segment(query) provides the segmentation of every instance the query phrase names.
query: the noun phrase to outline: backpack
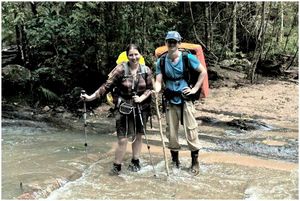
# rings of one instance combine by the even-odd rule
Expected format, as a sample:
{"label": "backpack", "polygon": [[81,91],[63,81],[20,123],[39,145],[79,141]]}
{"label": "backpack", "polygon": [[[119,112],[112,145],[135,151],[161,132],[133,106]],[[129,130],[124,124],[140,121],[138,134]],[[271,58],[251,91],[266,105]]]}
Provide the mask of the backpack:
{"label": "backpack", "polygon": [[[121,64],[124,66],[125,70],[124,76],[127,77],[128,77],[129,73],[128,63],[127,62],[129,61],[127,57],[126,51],[122,51],[124,52],[120,53],[116,62],[116,64]],[[112,106],[116,105],[118,97],[118,90],[116,87],[111,91],[113,92],[109,92],[106,96],[106,100],[108,104]],[[145,65],[145,61],[143,56],[142,55],[139,61],[139,62],[141,66],[141,71],[142,75],[145,80],[147,79],[147,69]]]}
{"label": "backpack", "polygon": [[[124,62],[128,62],[130,60],[128,60],[126,51],[122,51],[124,52],[120,53],[120,56],[119,54],[117,61],[116,59],[116,64],[120,64]],[[139,58],[139,63],[141,64],[145,64],[145,60],[143,56],[141,54],[140,60]]]}
{"label": "backpack", "polygon": [[[199,45],[188,43],[181,43],[179,50],[182,51],[183,67],[183,76],[176,79],[171,78],[166,75],[165,70],[165,59],[167,51],[167,47],[166,46],[162,46],[156,49],[155,51],[155,55],[160,58],[160,68],[164,79],[164,83],[167,80],[175,80],[182,79],[182,78],[187,82],[190,87],[193,87],[196,83],[198,79],[199,74],[200,73],[192,68],[191,69],[190,63],[188,58],[188,54],[192,54],[196,56],[202,65],[206,68],[206,65],[203,52],[202,47]],[[197,100],[208,97],[209,89],[208,77],[207,75],[204,79],[202,84],[200,88],[197,93],[190,97],[193,100]]]}
{"label": "backpack", "polygon": [[[161,72],[163,76],[164,80],[165,83],[167,81],[165,80],[170,80],[174,81],[179,80],[183,78],[188,84],[188,86],[192,88],[196,83],[198,79],[198,77],[200,73],[197,71],[191,68],[191,66],[188,57],[189,52],[186,51],[182,52],[183,66],[183,74],[182,76],[177,78],[168,77],[165,71],[165,62],[166,54],[162,55],[160,58],[160,66]],[[191,97],[189,97],[193,100],[195,100],[199,99],[201,90],[197,90],[199,91]]]}
{"label": "backpack", "polygon": [[[118,64],[122,64],[125,70],[124,77],[127,78],[129,74],[129,70],[128,61],[129,61],[127,57],[126,51],[125,51],[121,53],[120,54],[116,62]],[[140,60],[139,58],[139,62],[141,69],[141,73],[144,79],[146,80],[147,78],[147,67],[146,67],[144,58],[141,54]]]}
{"label": "backpack", "polygon": [[[111,102],[116,105],[118,103],[118,99],[119,89],[116,87],[114,87],[112,91],[107,97],[107,101],[109,102],[109,101]],[[144,79],[146,83],[146,88],[147,86],[148,69],[145,64],[140,64],[140,69],[141,67],[140,73],[139,73],[143,79]],[[130,77],[129,72],[130,71],[129,68],[128,62],[122,62],[121,64],[124,68],[124,74],[123,79],[126,79]],[[151,100],[151,96],[148,96],[150,97],[146,100],[150,102]],[[133,86],[133,90],[136,90],[136,86],[134,84]],[[110,101],[110,100],[114,99],[112,100],[114,101]],[[113,97],[108,97],[111,96]]]}

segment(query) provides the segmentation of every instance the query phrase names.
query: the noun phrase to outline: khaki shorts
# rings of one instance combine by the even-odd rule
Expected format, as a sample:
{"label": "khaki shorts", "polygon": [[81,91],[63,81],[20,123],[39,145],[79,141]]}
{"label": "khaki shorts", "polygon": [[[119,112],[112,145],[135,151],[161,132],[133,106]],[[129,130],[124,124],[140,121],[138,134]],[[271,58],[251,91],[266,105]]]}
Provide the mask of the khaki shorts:
{"label": "khaki shorts", "polygon": [[[183,111],[183,122],[185,132],[185,136],[187,141],[188,146],[191,151],[195,151],[200,149],[200,142],[198,136],[198,124],[196,120],[194,115],[195,113],[195,108],[192,102],[190,101],[185,101]],[[169,141],[169,146],[168,148],[172,150],[179,150],[181,147],[178,140],[178,131],[181,118],[181,105],[168,104],[166,113],[167,125],[166,134]]]}

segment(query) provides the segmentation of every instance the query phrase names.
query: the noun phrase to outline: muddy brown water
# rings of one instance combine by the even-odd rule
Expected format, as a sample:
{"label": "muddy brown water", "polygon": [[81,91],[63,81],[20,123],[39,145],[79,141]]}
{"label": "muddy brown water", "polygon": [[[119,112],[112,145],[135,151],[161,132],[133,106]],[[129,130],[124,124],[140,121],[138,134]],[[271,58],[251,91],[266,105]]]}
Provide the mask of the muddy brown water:
{"label": "muddy brown water", "polygon": [[[185,139],[179,138],[183,148],[180,153],[181,169],[170,167],[170,177],[166,175],[160,139],[156,129],[148,129],[148,135],[151,146],[150,150],[153,156],[155,174],[150,163],[146,145],[144,143],[141,158],[142,170],[136,174],[127,170],[131,155],[130,144],[128,146],[126,157],[124,161],[122,173],[118,176],[112,176],[108,175],[114,156],[113,151],[116,145],[116,138],[113,134],[113,123],[108,120],[98,135],[88,135],[88,156],[84,148],[84,133],[52,128],[45,123],[39,122],[38,126],[14,126],[2,126],[2,199],[15,199],[27,193],[34,199],[40,199],[45,198],[51,200],[72,199],[298,199],[298,163],[287,160],[270,159],[266,156],[253,155],[244,153],[220,149],[220,145],[212,140],[203,140],[201,136],[225,137],[245,140],[263,133],[264,138],[259,141],[270,146],[282,146],[291,143],[287,140],[279,137],[271,131],[252,131],[246,135],[233,136],[225,132],[225,128],[201,127],[200,138],[203,149],[200,150],[200,173],[196,178],[189,173],[190,159],[190,153],[185,147]],[[103,132],[110,127],[109,136]],[[286,144],[277,144],[282,141]]]}

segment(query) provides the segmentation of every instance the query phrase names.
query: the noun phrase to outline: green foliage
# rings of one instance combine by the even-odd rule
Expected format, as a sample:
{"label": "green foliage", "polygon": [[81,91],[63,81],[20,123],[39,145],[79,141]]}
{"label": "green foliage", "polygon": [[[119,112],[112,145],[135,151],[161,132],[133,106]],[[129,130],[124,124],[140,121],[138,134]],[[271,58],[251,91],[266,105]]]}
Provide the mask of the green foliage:
{"label": "green foliage", "polygon": [[58,102],[62,100],[58,97],[58,95],[56,94],[52,91],[48,89],[41,86],[38,89],[39,95],[41,99],[47,102]]}
{"label": "green foliage", "polygon": [[20,8],[19,9],[21,3],[20,3],[4,2],[6,3],[2,3],[2,13],[5,13],[5,15],[2,15],[2,31],[1,29],[2,35],[2,45],[6,46],[11,44],[15,44],[16,43],[15,38],[15,25],[24,21],[25,19],[24,12],[21,11]]}
{"label": "green foliage", "polygon": [[[24,32],[21,38],[26,40],[28,54],[30,55],[31,70],[34,75],[32,80],[35,88],[46,94],[48,99],[55,97],[50,91],[59,96],[68,93],[75,87],[82,87],[89,91],[94,91],[104,80],[107,75],[114,66],[118,55],[123,51],[129,43],[137,43],[141,48],[147,64],[153,68],[155,59],[153,55],[155,48],[164,44],[165,33],[169,30],[178,30],[187,42],[199,43],[198,38],[206,45],[210,44],[210,51],[222,59],[234,57],[232,50],[232,14],[233,2],[191,2],[194,21],[193,25],[190,12],[189,2],[42,2],[2,2],[2,43],[3,47],[16,44],[16,26]],[[280,2],[266,2],[266,26],[264,50],[264,57],[269,58],[276,54],[293,54],[298,47],[298,17],[294,19],[298,11],[298,2],[283,2],[282,6],[284,13],[283,23],[284,27],[284,33],[282,41],[278,42],[278,31],[281,25],[280,16]],[[237,51],[243,53],[251,53],[259,42],[258,35],[260,21],[262,17],[260,13],[262,6],[262,2],[238,2],[237,17]],[[211,25],[212,35],[208,36],[208,30]],[[194,34],[193,26],[194,24],[196,29]]]}

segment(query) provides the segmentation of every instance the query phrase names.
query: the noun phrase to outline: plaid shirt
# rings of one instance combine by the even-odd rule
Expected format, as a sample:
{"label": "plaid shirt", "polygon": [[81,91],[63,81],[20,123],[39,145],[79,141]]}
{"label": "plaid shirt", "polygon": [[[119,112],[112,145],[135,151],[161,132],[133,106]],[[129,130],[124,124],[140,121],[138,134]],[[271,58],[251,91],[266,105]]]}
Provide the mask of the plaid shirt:
{"label": "plaid shirt", "polygon": [[146,95],[151,94],[151,90],[153,89],[152,78],[152,73],[151,69],[147,66],[146,65],[147,71],[147,76],[143,75],[142,75],[140,66],[137,72],[137,75],[135,81],[129,70],[128,74],[125,78],[125,69],[123,65],[119,64],[109,73],[107,81],[98,89],[100,96],[104,95],[110,91],[115,87],[117,87],[118,91],[118,95],[125,99],[131,99],[131,98],[134,94],[134,92],[137,92],[137,95],[142,96],[140,95],[145,94]]}

